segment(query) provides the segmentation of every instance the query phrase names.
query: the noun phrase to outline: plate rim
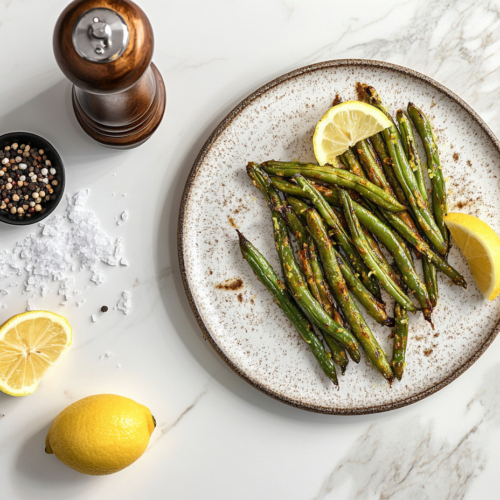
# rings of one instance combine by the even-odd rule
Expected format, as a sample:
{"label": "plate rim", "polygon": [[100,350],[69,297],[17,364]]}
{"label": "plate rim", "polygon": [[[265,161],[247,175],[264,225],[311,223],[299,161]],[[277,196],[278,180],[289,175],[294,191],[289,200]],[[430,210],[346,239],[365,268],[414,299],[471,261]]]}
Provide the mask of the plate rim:
{"label": "plate rim", "polygon": [[491,333],[475,353],[461,366],[442,381],[423,391],[397,402],[363,408],[339,409],[304,403],[287,397],[270,389],[253,379],[231,360],[210,333],[196,305],[188,280],[184,258],[184,225],[187,201],[194,181],[199,168],[214,143],[234,119],[247,107],[254,101],[273,88],[284,82],[315,71],[335,68],[341,66],[362,66],[370,68],[388,69],[415,78],[433,86],[442,92],[458,104],[472,117],[488,136],[500,154],[500,141],[486,123],[470,105],[452,91],[442,84],[422,73],[407,67],[383,61],[368,59],[335,59],[312,64],[293,70],[274,79],[257,89],[245,98],[229,112],[213,131],[201,149],[191,169],[186,181],[181,200],[178,219],[177,238],[177,246],[180,269],[183,284],[188,301],[196,320],[202,331],[204,337],[227,365],[239,376],[259,391],[283,403],[296,408],[316,413],[347,416],[372,414],[385,412],[405,407],[424,399],[444,388],[464,373],[480,358],[495,339],[500,331],[500,319],[494,327]]}

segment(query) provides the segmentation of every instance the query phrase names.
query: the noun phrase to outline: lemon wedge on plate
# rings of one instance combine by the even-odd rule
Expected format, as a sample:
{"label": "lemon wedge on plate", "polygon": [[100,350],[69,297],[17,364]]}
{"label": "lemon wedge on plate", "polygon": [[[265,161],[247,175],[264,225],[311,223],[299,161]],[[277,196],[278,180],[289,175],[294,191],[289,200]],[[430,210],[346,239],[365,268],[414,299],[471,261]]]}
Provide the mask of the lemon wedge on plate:
{"label": "lemon wedge on plate", "polygon": [[49,311],[30,311],[11,318],[0,327],[0,390],[12,396],[24,396],[34,392],[47,369],[55,363],[72,342],[72,331],[71,327],[65,318]]}
{"label": "lemon wedge on plate", "polygon": [[460,213],[449,213],[444,220],[454,239],[464,256],[467,260],[478,287],[486,299],[493,300],[500,292],[500,238],[488,224],[474,216]]}
{"label": "lemon wedge on plate", "polygon": [[313,148],[318,163],[322,166],[328,163],[332,163],[334,158],[344,152],[359,141],[368,138],[389,127],[393,124],[384,113],[370,104],[358,101],[347,101],[329,109],[317,124],[313,138]]}

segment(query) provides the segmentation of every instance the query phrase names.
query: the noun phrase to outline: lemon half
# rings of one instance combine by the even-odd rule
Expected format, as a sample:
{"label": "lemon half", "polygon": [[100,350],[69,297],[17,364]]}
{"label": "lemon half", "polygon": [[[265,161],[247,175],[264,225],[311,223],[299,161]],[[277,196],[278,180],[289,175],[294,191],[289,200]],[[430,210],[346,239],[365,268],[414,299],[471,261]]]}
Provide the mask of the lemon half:
{"label": "lemon half", "polygon": [[332,163],[335,157],[343,153],[350,147],[354,145],[359,141],[368,138],[389,127],[393,124],[384,113],[370,104],[358,101],[347,101],[329,109],[317,124],[313,138],[313,146],[315,155],[318,162],[322,166],[328,163]]}
{"label": "lemon half", "polygon": [[0,327],[0,390],[12,396],[24,396],[34,392],[47,369],[55,363],[72,342],[72,331],[71,327],[65,318],[49,311],[30,311],[12,317]]}
{"label": "lemon half", "polygon": [[478,287],[486,299],[493,300],[500,292],[500,238],[488,224],[476,217],[470,215],[459,213],[449,213],[445,218],[446,224],[459,248],[467,260]]}

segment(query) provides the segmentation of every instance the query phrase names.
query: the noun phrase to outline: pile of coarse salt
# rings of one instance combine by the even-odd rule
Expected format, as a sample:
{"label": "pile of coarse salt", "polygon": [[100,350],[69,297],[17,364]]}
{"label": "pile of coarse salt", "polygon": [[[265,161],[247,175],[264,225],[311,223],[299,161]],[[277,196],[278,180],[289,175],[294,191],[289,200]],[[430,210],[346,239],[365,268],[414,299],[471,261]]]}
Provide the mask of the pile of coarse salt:
{"label": "pile of coarse salt", "polygon": [[[88,189],[67,197],[67,205],[66,216],[54,216],[38,224],[42,229],[41,234],[32,234],[20,241],[12,251],[0,250],[0,279],[17,275],[25,277],[23,293],[46,295],[49,291],[47,284],[50,280],[60,282],[58,294],[64,297],[63,305],[68,304],[75,295],[80,296],[82,292],[73,290],[75,280],[70,274],[85,270],[91,271],[90,280],[99,285],[105,281],[105,276],[98,268],[101,263],[111,266],[127,266],[128,262],[122,257],[123,241],[120,237],[114,241],[99,227],[99,223],[94,213],[83,209],[89,193]],[[131,291],[125,291],[115,307],[125,313],[129,314],[131,306]],[[5,295],[10,292],[6,289],[0,289],[0,295]],[[77,305],[81,305],[85,299],[75,299]],[[29,300],[28,309],[33,308]],[[126,294],[127,300],[122,300]],[[18,283],[11,283],[12,287]]]}

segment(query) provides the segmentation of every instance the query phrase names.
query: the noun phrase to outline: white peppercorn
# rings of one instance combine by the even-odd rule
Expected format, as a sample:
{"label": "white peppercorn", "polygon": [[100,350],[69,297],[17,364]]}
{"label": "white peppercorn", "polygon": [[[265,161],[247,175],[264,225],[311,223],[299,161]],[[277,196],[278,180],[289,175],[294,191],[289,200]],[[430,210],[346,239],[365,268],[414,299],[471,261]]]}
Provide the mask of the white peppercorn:
{"label": "white peppercorn", "polygon": [[35,207],[35,211],[41,211],[42,209],[41,205],[40,204],[36,204]]}
{"label": "white peppercorn", "polygon": [[46,168],[42,168],[41,170],[41,174],[44,176],[46,176],[48,173],[48,169]]}

